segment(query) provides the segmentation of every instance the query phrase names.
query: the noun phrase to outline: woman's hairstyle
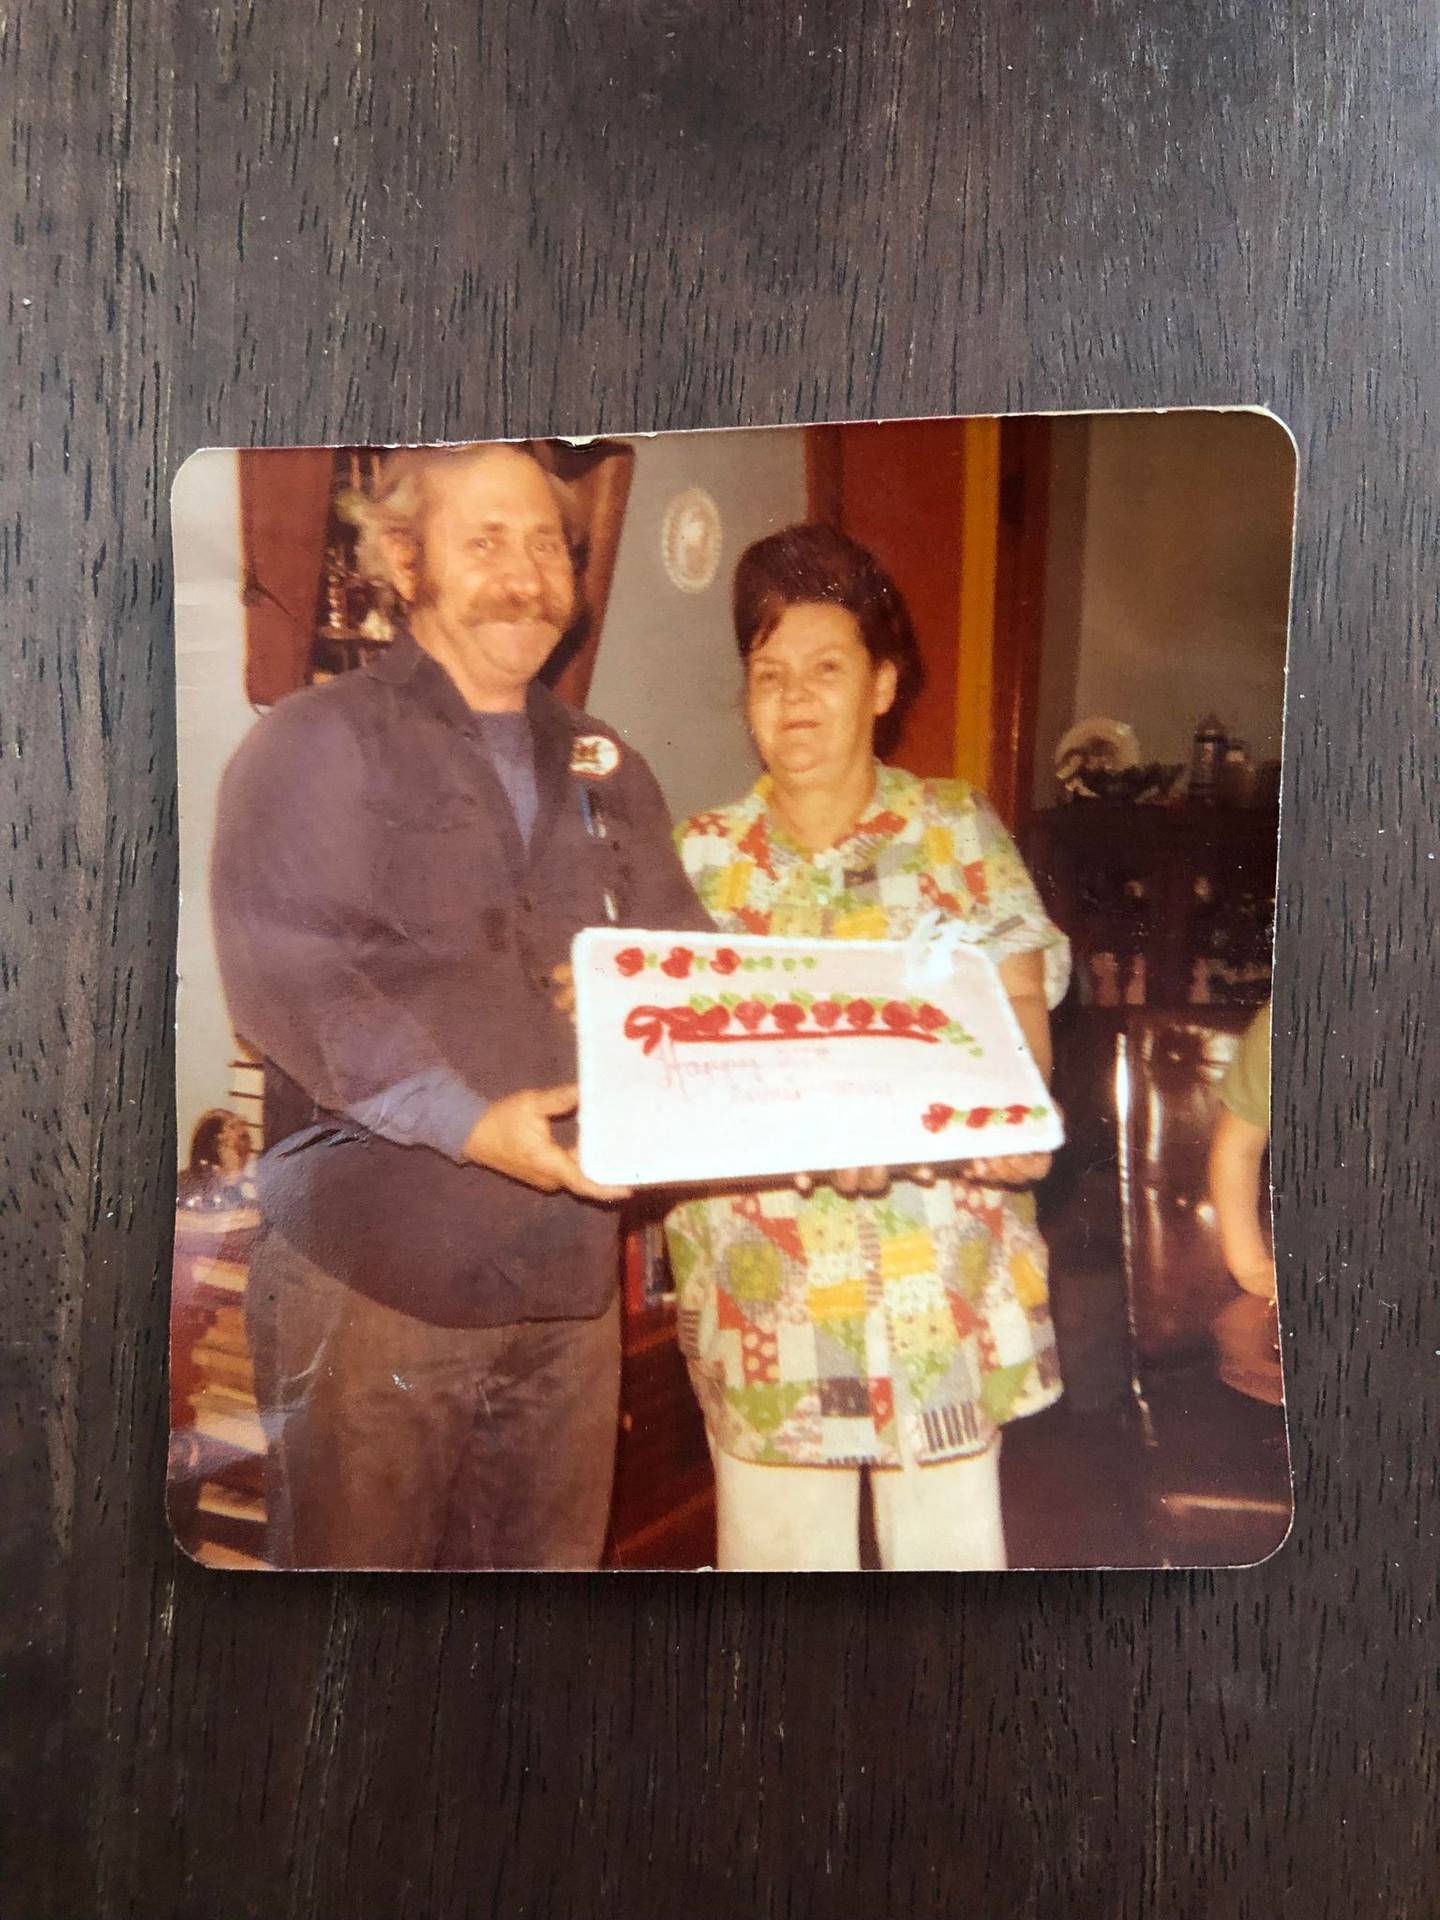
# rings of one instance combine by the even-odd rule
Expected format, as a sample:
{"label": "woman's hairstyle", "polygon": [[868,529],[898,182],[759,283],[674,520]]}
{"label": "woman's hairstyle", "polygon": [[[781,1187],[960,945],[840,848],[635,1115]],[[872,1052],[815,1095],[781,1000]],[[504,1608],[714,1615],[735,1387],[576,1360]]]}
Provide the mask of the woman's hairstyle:
{"label": "woman's hairstyle", "polygon": [[733,583],[733,612],[737,644],[743,662],[770,636],[788,607],[805,604],[832,604],[847,610],[855,619],[872,664],[893,663],[897,673],[897,692],[890,711],[877,723],[877,747],[888,752],[899,732],[906,712],[923,684],[923,668],[910,615],[895,582],[870,552],[843,532],[823,523],[796,524],[751,544],[739,558]]}
{"label": "woman's hairstyle", "polygon": [[249,1131],[241,1117],[229,1109],[212,1109],[203,1114],[197,1122],[192,1133],[189,1152],[188,1171],[201,1172],[218,1170],[221,1165],[221,1141],[228,1129],[237,1128],[249,1138]]}
{"label": "woman's hairstyle", "polygon": [[546,445],[540,442],[481,442],[447,446],[401,448],[386,454],[369,485],[347,491],[337,503],[339,514],[357,529],[355,571],[362,579],[395,591],[394,564],[388,541],[396,536],[418,548],[428,505],[427,491],[430,475],[501,445],[534,458],[551,486],[578,575],[582,532],[577,504],[568,486],[555,474]]}

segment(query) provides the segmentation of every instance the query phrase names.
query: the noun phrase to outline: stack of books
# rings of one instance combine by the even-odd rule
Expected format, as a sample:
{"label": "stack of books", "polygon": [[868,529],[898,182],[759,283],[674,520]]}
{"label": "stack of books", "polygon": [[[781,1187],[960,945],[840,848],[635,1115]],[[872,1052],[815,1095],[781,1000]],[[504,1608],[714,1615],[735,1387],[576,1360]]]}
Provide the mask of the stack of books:
{"label": "stack of books", "polygon": [[192,1401],[194,1430],[222,1446],[252,1456],[264,1455],[265,1439],[256,1404],[253,1367],[245,1337],[241,1306],[232,1302],[219,1307],[209,1329],[192,1349],[192,1360],[199,1381]]}
{"label": "stack of books", "polygon": [[264,1527],[263,1466],[266,1442],[256,1403],[253,1365],[242,1317],[249,1253],[258,1221],[252,1206],[177,1212],[172,1329],[172,1380],[171,1509],[181,1546],[207,1565],[262,1566]]}

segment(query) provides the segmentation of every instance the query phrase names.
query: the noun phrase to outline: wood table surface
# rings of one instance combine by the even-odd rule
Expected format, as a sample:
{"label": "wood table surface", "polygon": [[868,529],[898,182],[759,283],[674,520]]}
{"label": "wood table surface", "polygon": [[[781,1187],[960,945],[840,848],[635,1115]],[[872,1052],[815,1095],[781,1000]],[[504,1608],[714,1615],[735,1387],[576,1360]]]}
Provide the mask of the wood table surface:
{"label": "wood table surface", "polygon": [[[0,1565],[6,1920],[742,1915],[1431,1920],[1440,1909],[1435,1845],[1440,1378],[1433,929],[1440,918],[1436,10],[1415,0],[1230,0],[1192,9],[1112,0],[466,4],[458,0],[21,0],[0,10],[0,122],[5,130],[0,475]],[[1253,1572],[989,1577],[249,1578],[202,1571],[174,1552],[163,1521],[176,831],[169,483],[195,446],[651,429],[850,417],[1195,404],[1264,404],[1294,429],[1301,469],[1276,995],[1278,1245],[1299,1512],[1288,1547]]]}

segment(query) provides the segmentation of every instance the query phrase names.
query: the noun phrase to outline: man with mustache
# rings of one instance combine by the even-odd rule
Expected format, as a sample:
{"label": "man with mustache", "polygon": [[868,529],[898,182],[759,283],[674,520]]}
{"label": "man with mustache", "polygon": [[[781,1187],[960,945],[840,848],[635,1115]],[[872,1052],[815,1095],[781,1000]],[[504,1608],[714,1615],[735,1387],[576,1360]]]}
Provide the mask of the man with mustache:
{"label": "man with mustache", "polygon": [[606,1532],[618,1409],[617,1192],[588,1182],[573,1153],[574,1038],[560,983],[573,934],[585,924],[708,927],[673,850],[667,811],[650,770],[605,727],[561,702],[535,678],[575,613],[575,572],[560,488],[527,447],[483,445],[394,453],[356,509],[360,569],[390,586],[407,613],[400,636],[362,669],[287,697],[252,732],[227,768],[211,870],[217,946],[235,1028],[266,1059],[266,1152],[259,1171],[263,1230],[250,1273],[246,1313],[269,1449],[269,1555],[276,1565],[323,1567],[583,1567],[598,1564]]}

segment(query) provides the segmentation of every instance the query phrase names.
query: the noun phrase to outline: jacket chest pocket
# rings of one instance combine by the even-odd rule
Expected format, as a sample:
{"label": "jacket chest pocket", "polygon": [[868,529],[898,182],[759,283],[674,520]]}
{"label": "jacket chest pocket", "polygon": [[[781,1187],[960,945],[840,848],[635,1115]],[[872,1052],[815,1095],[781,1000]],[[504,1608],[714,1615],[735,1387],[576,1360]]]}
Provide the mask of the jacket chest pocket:
{"label": "jacket chest pocket", "polygon": [[633,878],[628,854],[622,842],[606,834],[593,836],[573,830],[556,833],[549,859],[540,862],[529,883],[535,909],[549,921],[566,924],[572,933],[586,927],[601,927],[623,921],[626,901],[633,893]]}
{"label": "jacket chest pocket", "polygon": [[488,846],[473,796],[459,793],[438,796],[423,809],[376,800],[372,811],[374,912],[377,922],[393,937],[447,957],[457,957],[506,943],[507,909],[512,890],[499,850]]}
{"label": "jacket chest pocket", "polygon": [[577,865],[580,878],[574,910],[578,921],[585,926],[603,926],[620,922],[624,917],[625,903],[633,891],[633,879],[629,859],[622,844],[609,837],[589,844],[585,850],[586,857]]}

